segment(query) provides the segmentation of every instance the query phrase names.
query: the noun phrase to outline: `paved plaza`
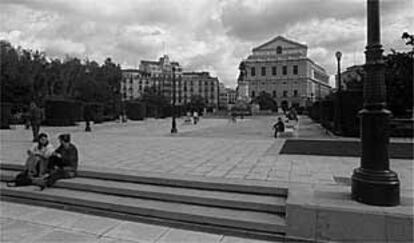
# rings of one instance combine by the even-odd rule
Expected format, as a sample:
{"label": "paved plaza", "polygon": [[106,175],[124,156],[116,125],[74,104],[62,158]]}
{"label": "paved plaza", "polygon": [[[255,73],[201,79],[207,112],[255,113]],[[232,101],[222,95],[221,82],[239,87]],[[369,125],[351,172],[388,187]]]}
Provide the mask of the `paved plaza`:
{"label": "paved plaza", "polygon": [[[80,167],[89,169],[100,168],[159,173],[212,177],[294,182],[312,184],[336,184],[334,177],[350,177],[353,168],[359,167],[359,158],[355,157],[314,156],[302,155],[284,155],[278,154],[286,139],[275,139],[271,128],[276,119],[275,116],[249,117],[232,124],[228,119],[202,119],[198,125],[184,125],[183,120],[179,118],[178,125],[179,134],[170,135],[171,119],[150,119],[143,121],[132,121],[122,124],[113,122],[95,125],[91,133],[83,132],[84,124],[72,127],[43,127],[42,130],[48,133],[53,144],[57,146],[57,135],[63,132],[70,132],[74,143],[78,146],[80,157]],[[20,164],[24,163],[26,156],[26,151],[31,145],[31,130],[25,130],[21,125],[9,130],[1,130],[1,149],[0,162]],[[309,118],[302,116],[296,127],[295,137],[317,139],[339,139],[327,133],[317,124],[313,123]],[[412,190],[412,179],[413,165],[411,160],[391,159],[391,169],[397,171],[402,182],[402,190]]]}
{"label": "paved plaza", "polygon": [[[272,116],[249,117],[234,123],[226,119],[213,118],[203,119],[196,125],[184,125],[182,119],[178,120],[178,134],[170,135],[171,119],[150,119],[143,121],[130,121],[124,124],[112,122],[94,125],[91,133],[83,132],[84,124],[71,127],[43,127],[42,130],[48,133],[53,144],[57,147],[57,135],[64,132],[70,132],[74,143],[78,146],[80,157],[80,169],[100,168],[135,171],[188,176],[200,176],[212,178],[227,178],[274,181],[275,183],[284,182],[289,185],[341,186],[350,191],[349,180],[353,168],[359,167],[359,157],[347,157],[290,155],[278,154],[286,140],[281,138],[275,139],[271,127],[278,117]],[[70,239],[74,242],[133,242],[137,239],[143,242],[262,242],[219,235],[188,231],[159,226],[109,219],[52,209],[1,202],[1,242],[53,242]],[[31,130],[25,130],[23,126],[16,126],[9,130],[0,130],[1,138],[0,163],[24,164],[26,151],[31,145]],[[402,198],[413,197],[413,160],[391,159],[391,169],[396,171],[400,177]],[[340,139],[330,134],[306,117],[300,117],[293,138],[332,139]]]}

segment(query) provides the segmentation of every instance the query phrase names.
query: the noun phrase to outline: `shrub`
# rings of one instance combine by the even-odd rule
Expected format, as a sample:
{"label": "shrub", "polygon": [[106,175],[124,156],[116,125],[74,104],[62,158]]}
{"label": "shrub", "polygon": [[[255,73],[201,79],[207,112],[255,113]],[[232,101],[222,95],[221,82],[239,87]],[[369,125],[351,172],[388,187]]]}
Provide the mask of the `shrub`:
{"label": "shrub", "polygon": [[144,120],[144,119],[146,115],[146,107],[145,103],[133,101],[132,101],[125,103],[125,108],[127,117],[132,120]]}
{"label": "shrub", "polygon": [[12,104],[10,103],[3,103],[2,101],[1,106],[1,120],[0,129],[8,129],[10,128],[11,110]]}
{"label": "shrub", "polygon": [[45,114],[46,122],[45,120],[46,125],[57,126],[66,126],[75,125],[76,121],[82,120],[83,116],[83,112],[81,103],[77,101],[72,100],[60,99],[50,99],[45,101]]}
{"label": "shrub", "polygon": [[84,120],[94,121],[94,123],[102,123],[104,120],[104,105],[101,103],[85,103],[83,109],[83,116]]}

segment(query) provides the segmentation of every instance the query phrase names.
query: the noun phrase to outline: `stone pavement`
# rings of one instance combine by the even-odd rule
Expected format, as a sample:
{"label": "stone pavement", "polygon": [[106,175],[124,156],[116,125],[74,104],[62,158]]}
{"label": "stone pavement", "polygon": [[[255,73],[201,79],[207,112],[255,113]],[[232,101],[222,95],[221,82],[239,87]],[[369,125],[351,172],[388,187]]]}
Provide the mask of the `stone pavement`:
{"label": "stone pavement", "polygon": [[[253,180],[281,181],[296,185],[339,186],[349,187],[348,183],[353,169],[359,166],[359,158],[349,157],[286,155],[278,154],[286,139],[273,139],[271,125],[277,120],[276,116],[265,116],[261,117],[248,117],[235,123],[225,119],[202,119],[198,125],[184,125],[182,119],[178,119],[178,134],[174,135],[169,134],[171,123],[171,119],[148,120],[123,124],[115,123],[107,123],[94,125],[92,133],[83,133],[84,125],[70,127],[47,127],[40,129],[50,134],[53,145],[57,145],[57,134],[64,132],[71,132],[74,143],[78,146],[80,155],[80,167],[91,169],[99,167],[125,169],[132,171],[143,171],[172,174]],[[26,151],[31,145],[31,131],[18,126],[10,130],[0,130],[1,142],[0,163],[23,164],[26,157]],[[61,237],[66,234],[74,234],[63,227],[38,225],[33,226],[33,222],[11,216],[3,216],[4,209],[1,216],[2,234],[10,234],[12,238],[21,234],[6,225],[27,224],[34,228],[39,227],[46,233],[38,237]],[[390,159],[391,169],[397,172],[401,181],[402,197],[413,197],[413,178],[414,164],[412,160]],[[296,138],[341,139],[328,134],[319,126],[306,117],[300,117]],[[174,239],[181,236],[180,231],[161,227],[138,224],[138,227],[154,227],[150,242],[162,242],[163,237]],[[119,228],[115,227],[112,235],[117,237],[135,233],[131,229],[133,223],[121,222]],[[236,239],[218,236],[210,236],[217,242],[243,242]],[[101,233],[82,235],[78,237],[91,237],[92,243]],[[103,235],[97,242],[112,242]],[[190,233],[196,237],[202,233]],[[133,238],[122,238],[127,241]]]}
{"label": "stone pavement", "polygon": [[0,202],[1,207],[0,226],[0,242],[31,242],[35,243],[53,242],[106,243],[184,243],[258,243],[266,243],[266,241],[262,241],[221,235],[177,229],[162,226],[152,225],[135,222],[131,222],[108,218],[54,209],[4,202]]}
{"label": "stone pavement", "polygon": [[[46,127],[41,129],[50,135],[53,144],[57,145],[57,135],[62,132],[71,132],[74,143],[78,146],[80,155],[80,167],[91,169],[95,167],[125,169],[132,171],[143,171],[174,174],[213,177],[281,181],[317,184],[336,184],[334,177],[350,177],[353,169],[359,165],[359,158],[350,157],[288,155],[278,155],[285,139],[273,139],[271,125],[278,119],[273,116],[248,117],[234,124],[225,119],[202,119],[198,125],[184,125],[182,119],[178,119],[178,135],[169,134],[171,119],[150,119],[138,122],[129,122],[125,124],[113,123],[105,123],[94,126],[92,134],[83,132],[84,125],[73,127]],[[21,125],[11,130],[0,130],[1,140],[0,162],[21,164],[25,162],[27,148],[31,145],[30,139],[31,134],[30,130],[25,130]],[[297,137],[330,139],[334,138],[306,117],[302,116],[298,125]],[[413,165],[412,161],[391,159],[391,168],[397,171],[402,181],[402,190],[413,190],[412,183]]]}

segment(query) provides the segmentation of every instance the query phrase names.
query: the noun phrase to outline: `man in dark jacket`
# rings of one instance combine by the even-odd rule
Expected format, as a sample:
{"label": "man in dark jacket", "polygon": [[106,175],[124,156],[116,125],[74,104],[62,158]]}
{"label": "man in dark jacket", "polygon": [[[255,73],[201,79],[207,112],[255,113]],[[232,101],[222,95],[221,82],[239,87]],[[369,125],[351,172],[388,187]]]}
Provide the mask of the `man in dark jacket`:
{"label": "man in dark jacket", "polygon": [[33,182],[42,188],[41,189],[52,186],[56,181],[60,179],[71,178],[75,177],[77,173],[78,163],[78,152],[76,146],[71,143],[70,134],[62,134],[58,136],[60,145],[55,151],[49,159],[48,167],[51,173],[39,181]]}
{"label": "man in dark jacket", "polygon": [[278,121],[277,123],[273,125],[273,129],[275,130],[274,135],[275,139],[276,137],[277,139],[278,133],[283,132],[284,132],[285,128],[285,126],[281,118],[279,116]]}

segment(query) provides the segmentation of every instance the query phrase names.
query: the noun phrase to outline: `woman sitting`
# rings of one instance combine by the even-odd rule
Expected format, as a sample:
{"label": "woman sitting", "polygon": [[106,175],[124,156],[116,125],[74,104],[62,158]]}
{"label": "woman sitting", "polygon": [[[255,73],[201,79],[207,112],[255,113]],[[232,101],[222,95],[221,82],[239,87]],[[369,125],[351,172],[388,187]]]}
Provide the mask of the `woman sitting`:
{"label": "woman sitting", "polygon": [[27,151],[28,155],[28,159],[26,161],[25,168],[27,172],[27,176],[31,179],[44,176],[47,172],[49,159],[53,153],[54,149],[53,145],[49,143],[47,134],[41,132],[38,137],[38,141]]}

